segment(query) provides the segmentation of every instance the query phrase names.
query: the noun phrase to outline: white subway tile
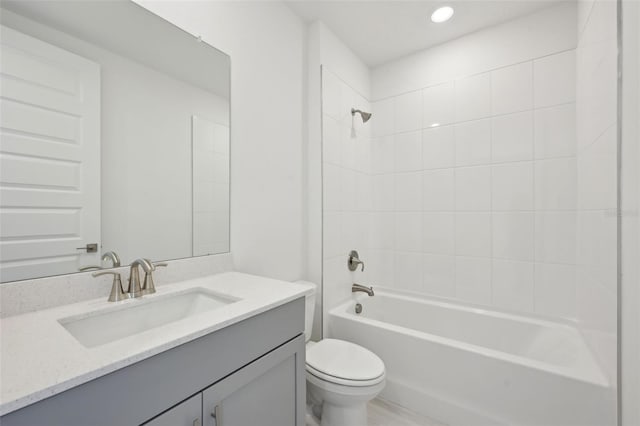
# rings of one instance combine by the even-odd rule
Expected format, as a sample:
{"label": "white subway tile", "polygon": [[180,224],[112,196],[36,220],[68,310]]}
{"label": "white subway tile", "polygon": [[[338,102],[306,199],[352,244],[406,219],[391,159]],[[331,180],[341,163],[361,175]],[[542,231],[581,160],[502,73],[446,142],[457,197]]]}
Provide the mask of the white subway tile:
{"label": "white subway tile", "polygon": [[491,162],[491,123],[489,119],[484,119],[457,124],[454,129],[455,137],[455,162],[456,166],[465,166],[487,164]]}
{"label": "white subway tile", "polygon": [[418,130],[422,128],[422,91],[416,91],[408,93],[395,97],[395,133]]}
{"label": "white subway tile", "polygon": [[574,156],[576,152],[576,105],[573,103],[563,105],[535,110],[534,127],[534,133],[535,137],[534,144],[535,158],[539,159],[561,157]]}
{"label": "white subway tile", "polygon": [[358,173],[350,169],[341,168],[341,210],[346,211],[356,211],[357,184],[357,175]]}
{"label": "white subway tile", "polygon": [[539,59],[534,61],[534,104],[536,108],[544,107],[573,102],[576,100],[576,54],[574,49],[569,51],[560,53]]}
{"label": "white subway tile", "polygon": [[422,172],[411,172],[409,173],[400,173],[396,175],[395,182],[395,211],[422,211]]}
{"label": "white subway tile", "polygon": [[323,166],[323,207],[325,211],[337,211],[342,210],[341,201],[342,203],[342,185],[341,181],[342,177],[342,169],[336,165],[325,163]]}
{"label": "white subway tile", "polygon": [[455,171],[455,197],[456,209],[459,211],[487,211],[491,209],[491,170],[489,166],[479,166],[475,167],[457,168]]}
{"label": "white subway tile", "polygon": [[617,204],[617,158],[616,128],[611,128],[581,154],[578,158],[578,197],[580,209],[615,209]]}
{"label": "white subway tile", "polygon": [[393,134],[395,128],[394,121],[395,117],[394,98],[383,99],[372,104],[372,111],[373,115],[370,122],[372,125],[372,136],[379,137]]}
{"label": "white subway tile", "polygon": [[323,258],[329,258],[341,254],[340,250],[341,248],[341,213],[337,212],[326,212],[323,216]]}
{"label": "white subway tile", "polygon": [[576,259],[576,242],[577,216],[575,212],[536,212],[535,232],[536,244],[535,252],[536,262],[543,263],[557,263],[574,264]]}
{"label": "white subway tile", "polygon": [[[376,285],[395,288],[395,253],[391,250],[371,250],[371,258],[369,262],[367,262],[367,269],[371,274],[371,281]],[[344,258],[343,260],[343,268],[344,266]]]}
{"label": "white subway tile", "polygon": [[423,172],[423,211],[447,211],[452,212],[455,208],[454,173],[454,169],[448,169],[428,170]]}
{"label": "white subway tile", "polygon": [[492,205],[494,211],[525,210],[533,210],[534,203],[533,196],[533,162],[520,162],[497,165],[492,167]]}
{"label": "white subway tile", "polygon": [[423,130],[423,147],[422,151],[423,163],[423,169],[429,169],[453,167],[455,158],[455,143],[454,139],[453,126],[442,126]]}
{"label": "white subway tile", "polygon": [[501,308],[523,312],[533,312],[534,308],[534,264],[530,262],[525,262],[506,260],[494,259],[492,273],[492,301],[494,306]]}
{"label": "white subway tile", "polygon": [[538,313],[566,319],[572,319],[576,317],[576,270],[575,265],[550,264],[539,263],[535,265],[535,311]]}
{"label": "white subway tile", "polygon": [[455,256],[425,254],[423,258],[423,291],[429,294],[444,297],[451,297],[455,295]]}
{"label": "white subway tile", "polygon": [[337,123],[334,118],[326,114],[323,116],[322,153],[323,157],[322,158],[324,162],[339,165],[341,162],[341,141],[339,128]]}
{"label": "white subway tile", "polygon": [[485,73],[455,81],[455,97],[456,119],[457,122],[472,120],[487,117],[491,115],[491,82],[490,73]]}
{"label": "white subway tile", "polygon": [[553,159],[537,161],[535,165],[535,198],[537,210],[575,210],[577,206],[577,171],[575,158],[562,158],[558,159]]}
{"label": "white subway tile", "polygon": [[413,213],[397,212],[395,215],[395,249],[398,251],[422,252],[422,213]]}
{"label": "white subway tile", "polygon": [[411,132],[396,134],[394,142],[395,156],[395,171],[398,172],[417,171],[422,170],[422,139],[421,131],[414,131],[416,132]]}
{"label": "white subway tile", "polygon": [[532,62],[527,62],[502,68],[491,72],[492,104],[492,110],[494,115],[511,113],[521,111],[532,109],[533,105],[533,71]]}
{"label": "white subway tile", "polygon": [[387,212],[376,212],[372,214],[371,244],[370,244],[373,249],[384,250],[393,250],[395,243],[395,213]]}
{"label": "white subway tile", "polygon": [[456,256],[455,285],[456,297],[460,299],[474,303],[484,304],[488,305],[491,300],[491,259],[487,258],[473,258]]}
{"label": "white subway tile", "polygon": [[533,160],[533,115],[532,111],[526,111],[492,118],[492,140],[491,144],[492,160],[495,163],[499,163],[512,161]]}
{"label": "white subway tile", "polygon": [[[395,175],[391,174],[384,175],[376,175],[372,177],[373,186],[372,190],[373,196],[373,207],[374,211],[394,211],[395,201]],[[325,194],[328,192],[341,191],[341,186],[338,180],[338,188],[325,188]],[[325,205],[325,209],[327,209],[326,204]]]}
{"label": "white subway tile", "polygon": [[453,123],[455,120],[455,90],[453,81],[424,89],[422,93],[423,95],[423,128],[428,128],[434,125],[444,125]]}
{"label": "white subway tile", "polygon": [[411,252],[400,252],[396,251],[395,262],[395,283],[396,287],[401,289],[418,292],[422,291],[422,287],[423,279],[422,280],[423,267],[422,263],[424,254]]}
{"label": "white subway tile", "polygon": [[508,212],[504,213],[493,213],[492,222],[492,237],[493,257],[498,258],[528,261],[533,261],[534,257],[534,216],[533,212]]}
{"label": "white subway tile", "polygon": [[395,169],[395,150],[394,135],[388,135],[382,137],[371,139],[371,148],[372,166],[371,173],[376,174],[393,173]]}
{"label": "white subway tile", "polygon": [[425,253],[454,255],[455,232],[454,223],[455,218],[454,214],[448,212],[444,213],[424,213],[422,226],[423,236],[423,243],[422,248]]}
{"label": "white subway tile", "polygon": [[491,257],[491,213],[473,213],[456,213],[455,218],[455,249],[456,255],[466,256]]}

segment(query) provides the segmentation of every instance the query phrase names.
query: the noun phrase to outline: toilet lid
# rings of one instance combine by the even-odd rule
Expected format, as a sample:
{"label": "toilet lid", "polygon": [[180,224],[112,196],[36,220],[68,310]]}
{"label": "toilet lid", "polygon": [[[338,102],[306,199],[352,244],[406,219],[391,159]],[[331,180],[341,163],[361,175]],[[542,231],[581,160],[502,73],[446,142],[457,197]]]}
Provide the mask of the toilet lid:
{"label": "toilet lid", "polygon": [[384,364],[380,358],[370,351],[356,344],[345,341],[334,339],[324,339],[308,348],[306,354],[306,365],[317,371],[336,378],[357,381],[363,381],[376,379],[384,375],[385,369]]}

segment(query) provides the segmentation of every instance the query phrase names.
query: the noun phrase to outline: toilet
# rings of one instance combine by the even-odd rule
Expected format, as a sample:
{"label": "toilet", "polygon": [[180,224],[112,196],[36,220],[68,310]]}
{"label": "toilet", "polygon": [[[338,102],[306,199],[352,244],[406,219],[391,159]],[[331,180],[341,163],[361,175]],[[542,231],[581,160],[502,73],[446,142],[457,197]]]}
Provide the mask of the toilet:
{"label": "toilet", "polygon": [[313,293],[306,297],[305,326],[306,350],[307,414],[312,416],[312,421],[320,421],[320,426],[367,426],[367,403],[378,395],[385,386],[385,367],[383,362],[377,355],[365,348],[350,342],[336,339],[324,339],[318,342],[310,341],[315,307],[316,285],[308,282],[299,281],[298,284],[313,288]]}

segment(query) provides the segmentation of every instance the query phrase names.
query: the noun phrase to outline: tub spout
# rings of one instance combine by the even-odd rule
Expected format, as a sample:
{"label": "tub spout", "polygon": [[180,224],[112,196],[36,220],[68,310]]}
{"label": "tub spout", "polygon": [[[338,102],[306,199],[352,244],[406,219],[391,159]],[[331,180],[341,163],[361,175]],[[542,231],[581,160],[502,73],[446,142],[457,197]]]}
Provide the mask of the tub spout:
{"label": "tub spout", "polygon": [[374,291],[372,287],[368,287],[358,284],[354,283],[352,286],[352,293],[355,292],[364,292],[368,294],[368,296],[374,296]]}

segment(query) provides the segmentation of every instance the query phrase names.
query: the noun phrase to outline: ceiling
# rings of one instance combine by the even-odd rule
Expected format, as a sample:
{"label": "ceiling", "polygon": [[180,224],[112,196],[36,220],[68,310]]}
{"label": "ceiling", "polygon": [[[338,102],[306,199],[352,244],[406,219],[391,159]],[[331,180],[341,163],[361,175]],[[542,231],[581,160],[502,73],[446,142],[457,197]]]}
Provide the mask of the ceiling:
{"label": "ceiling", "polygon": [[[374,67],[412,53],[459,37],[472,32],[556,5],[565,0],[513,0],[493,1],[471,0],[451,0],[447,1],[435,0],[410,1],[402,0],[355,0],[347,1],[325,0],[287,0],[287,5],[299,16],[307,22],[320,20],[332,31],[358,56],[369,66]],[[445,23],[435,24],[431,22],[430,15],[436,8],[443,5],[451,5],[455,11],[453,18]]]}

